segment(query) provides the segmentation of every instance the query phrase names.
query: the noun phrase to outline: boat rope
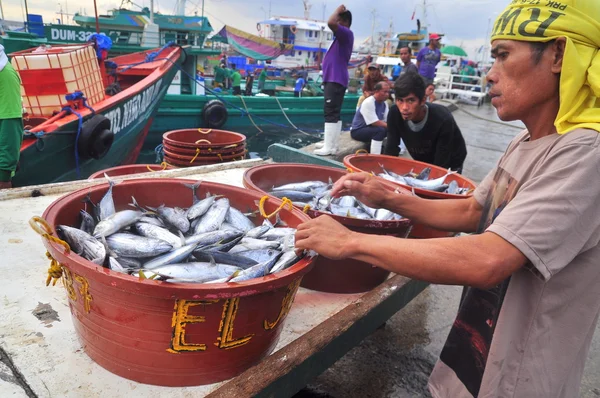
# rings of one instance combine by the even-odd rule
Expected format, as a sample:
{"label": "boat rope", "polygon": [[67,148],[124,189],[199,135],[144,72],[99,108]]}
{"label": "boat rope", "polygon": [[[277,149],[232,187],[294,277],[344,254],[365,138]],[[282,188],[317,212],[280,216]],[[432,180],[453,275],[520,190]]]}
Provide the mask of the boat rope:
{"label": "boat rope", "polygon": [[[68,243],[61,239],[55,236],[49,224],[41,217],[34,216],[29,221],[31,228],[45,239],[49,241],[57,243],[63,246],[65,250],[64,252],[67,256],[70,252],[70,247]],[[52,282],[53,287],[62,276],[63,271],[63,267],[47,250],[46,256],[51,262],[46,281],[46,287]]]}
{"label": "boat rope", "polygon": [[244,99],[242,95],[238,95],[238,96],[243,104],[245,109],[246,114],[248,115],[249,119],[253,125],[259,132],[259,133],[263,133],[264,132],[261,128],[257,126],[253,119],[251,114],[249,111]]}
{"label": "boat rope", "polygon": [[79,161],[78,143],[82,129],[83,122],[83,118],[81,114],[72,109],[70,106],[62,107],[62,111],[66,111],[68,115],[69,114],[73,114],[77,116],[79,120],[78,121],[78,127],[76,136],[75,141],[74,150],[75,162],[76,174],[79,179],[81,177]]}
{"label": "boat rope", "polygon": [[310,134],[303,131],[293,124],[287,115],[278,98],[276,96],[274,97],[279,106],[279,107],[282,112],[282,113],[286,119],[293,128],[299,132],[308,136],[314,137]]}
{"label": "boat rope", "polygon": [[293,210],[293,204],[291,200],[286,197],[282,198],[282,202],[278,208],[272,213],[268,215],[266,213],[264,207],[265,202],[269,199],[269,195],[264,195],[260,200],[258,205],[260,213],[265,219],[269,219],[274,216],[278,214],[287,204],[288,206],[290,211]]}

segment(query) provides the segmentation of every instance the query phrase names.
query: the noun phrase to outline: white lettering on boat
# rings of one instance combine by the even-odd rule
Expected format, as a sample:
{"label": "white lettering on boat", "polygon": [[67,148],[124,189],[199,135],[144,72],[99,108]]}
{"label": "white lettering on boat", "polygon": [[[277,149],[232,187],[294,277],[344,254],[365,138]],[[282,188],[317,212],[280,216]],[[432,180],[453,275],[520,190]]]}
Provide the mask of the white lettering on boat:
{"label": "white lettering on boat", "polygon": [[162,78],[154,84],[128,100],[123,104],[109,111],[105,115],[111,122],[111,130],[116,134],[125,129],[140,119],[142,115],[143,115],[152,108],[152,104],[156,102],[158,96],[162,85]]}
{"label": "white lettering on boat", "polygon": [[50,32],[51,34],[51,40],[70,41],[83,42],[87,42],[91,35],[96,32],[88,31],[78,31],[67,29],[51,28]]}

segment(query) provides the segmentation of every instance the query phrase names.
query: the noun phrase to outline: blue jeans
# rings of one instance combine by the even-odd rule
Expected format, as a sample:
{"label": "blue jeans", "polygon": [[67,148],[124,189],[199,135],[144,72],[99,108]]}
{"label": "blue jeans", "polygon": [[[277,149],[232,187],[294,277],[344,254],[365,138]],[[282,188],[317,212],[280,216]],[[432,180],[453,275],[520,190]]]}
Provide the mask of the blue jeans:
{"label": "blue jeans", "polygon": [[360,128],[351,130],[351,137],[355,140],[368,143],[372,140],[379,141],[383,141],[387,134],[387,129],[383,127],[373,126],[368,126]]}

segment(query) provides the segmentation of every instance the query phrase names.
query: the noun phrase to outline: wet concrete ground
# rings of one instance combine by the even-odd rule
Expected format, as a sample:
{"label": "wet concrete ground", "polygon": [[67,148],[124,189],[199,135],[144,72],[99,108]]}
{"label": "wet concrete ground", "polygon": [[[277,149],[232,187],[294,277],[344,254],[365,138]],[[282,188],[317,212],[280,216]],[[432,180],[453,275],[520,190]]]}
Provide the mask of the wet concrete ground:
{"label": "wet concrete ground", "polygon": [[[338,398],[367,397],[371,398],[388,397],[400,398],[409,397],[430,397],[426,387],[428,377],[438,357],[455,316],[462,287],[433,285],[389,320],[386,324],[357,346],[311,383],[306,389],[297,394],[296,398],[313,397],[327,397]],[[468,154],[463,173],[477,182],[481,181],[497,162],[511,140],[521,130],[502,125],[491,106],[485,105],[480,108],[461,105],[461,109],[452,112],[467,142]],[[600,397],[600,326],[598,326],[593,340],[581,386],[581,397],[588,398]],[[522,126],[519,122],[510,125]]]}

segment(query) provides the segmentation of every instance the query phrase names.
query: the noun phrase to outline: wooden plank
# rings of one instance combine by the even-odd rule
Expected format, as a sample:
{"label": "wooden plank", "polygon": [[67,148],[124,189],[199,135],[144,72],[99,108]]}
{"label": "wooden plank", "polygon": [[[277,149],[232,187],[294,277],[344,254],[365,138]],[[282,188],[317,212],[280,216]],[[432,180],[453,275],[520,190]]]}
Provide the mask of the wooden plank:
{"label": "wooden plank", "polygon": [[268,147],[267,153],[268,157],[272,158],[274,162],[285,163],[295,163],[314,164],[316,165],[333,167],[346,169],[342,162],[331,160],[326,157],[317,156],[303,151],[280,144],[274,144]]}
{"label": "wooden plank", "polygon": [[396,275],[363,296],[309,332],[241,374],[207,396],[208,397],[281,397],[293,395],[330,366],[407,304],[429,285],[425,282],[417,281]]}

